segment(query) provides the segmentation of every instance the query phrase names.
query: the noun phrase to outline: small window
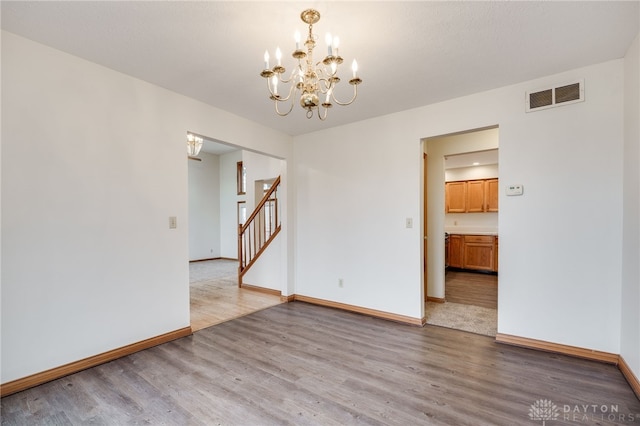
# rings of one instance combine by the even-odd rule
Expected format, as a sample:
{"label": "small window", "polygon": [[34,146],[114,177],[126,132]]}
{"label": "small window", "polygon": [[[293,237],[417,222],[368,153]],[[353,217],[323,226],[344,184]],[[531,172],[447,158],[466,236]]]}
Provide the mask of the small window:
{"label": "small window", "polygon": [[246,194],[246,170],[244,166],[242,161],[238,162],[237,163],[237,193],[238,195],[242,195]]}
{"label": "small window", "polygon": [[237,209],[238,225],[244,225],[246,221],[247,217],[246,210],[246,202],[244,201],[239,201],[237,204]]}

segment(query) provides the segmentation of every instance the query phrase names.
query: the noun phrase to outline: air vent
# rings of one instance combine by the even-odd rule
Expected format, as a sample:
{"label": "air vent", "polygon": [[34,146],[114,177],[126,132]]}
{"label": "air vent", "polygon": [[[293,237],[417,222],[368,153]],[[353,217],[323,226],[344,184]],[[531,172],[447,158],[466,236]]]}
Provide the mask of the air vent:
{"label": "air vent", "polygon": [[529,108],[531,109],[543,107],[547,106],[551,106],[553,103],[553,90],[550,89],[532,93],[529,94]]}
{"label": "air vent", "polygon": [[580,83],[576,83],[568,85],[559,87],[555,89],[555,99],[556,103],[564,103],[572,101],[580,100],[581,96]]}
{"label": "air vent", "polygon": [[579,81],[539,90],[527,92],[526,97],[526,112],[535,111],[584,101],[584,79]]}

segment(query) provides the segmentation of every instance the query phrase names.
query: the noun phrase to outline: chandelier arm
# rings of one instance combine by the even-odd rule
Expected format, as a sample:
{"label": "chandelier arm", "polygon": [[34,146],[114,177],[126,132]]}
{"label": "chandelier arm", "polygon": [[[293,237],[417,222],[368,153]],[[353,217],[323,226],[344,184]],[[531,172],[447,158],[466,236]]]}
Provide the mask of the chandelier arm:
{"label": "chandelier arm", "polygon": [[334,92],[331,96],[335,103],[342,106],[346,106],[349,105],[354,102],[357,97],[357,84],[353,84],[354,89],[354,93],[352,99],[347,102],[342,102],[337,99]]}
{"label": "chandelier arm", "polygon": [[[271,98],[274,99],[274,104],[276,113],[280,116],[284,116],[288,115],[292,111],[295,104],[294,100],[295,98],[296,97],[292,98],[292,95],[297,94],[296,86],[291,86],[289,91],[289,95],[285,98]],[[278,105],[283,103],[290,99],[291,97],[290,105],[288,111],[284,112],[281,112],[278,107]]]}
{"label": "chandelier arm", "polygon": [[289,100],[295,88],[293,85],[289,87],[289,94],[285,97],[284,98],[279,95],[277,95],[273,92],[269,79],[267,79],[267,82],[268,90],[270,94],[270,98],[275,100],[277,104],[277,102],[285,102]]}
{"label": "chandelier arm", "polygon": [[286,79],[282,78],[282,74],[280,74],[279,81],[282,83],[287,84],[293,81],[297,76],[297,71],[299,74],[299,67],[296,67],[290,74],[289,78]]}
{"label": "chandelier arm", "polygon": [[276,113],[280,116],[287,116],[292,111],[294,104],[293,100],[290,104],[289,110],[286,112],[280,112],[278,108],[278,104],[279,104],[278,100],[275,100],[274,104]]}
{"label": "chandelier arm", "polygon": [[317,73],[319,79],[323,79],[329,81],[333,76],[334,78],[337,74],[337,69],[335,73],[329,72],[320,62],[316,67],[316,75]]}
{"label": "chandelier arm", "polygon": [[318,78],[318,87],[320,91],[320,93],[325,94],[331,89],[335,87],[335,85],[332,85],[331,81],[329,79],[325,78]]}
{"label": "chandelier arm", "polygon": [[324,115],[321,114],[320,109],[319,107],[318,109],[318,117],[321,121],[325,121],[327,117],[328,113],[328,108],[325,107],[324,110]]}

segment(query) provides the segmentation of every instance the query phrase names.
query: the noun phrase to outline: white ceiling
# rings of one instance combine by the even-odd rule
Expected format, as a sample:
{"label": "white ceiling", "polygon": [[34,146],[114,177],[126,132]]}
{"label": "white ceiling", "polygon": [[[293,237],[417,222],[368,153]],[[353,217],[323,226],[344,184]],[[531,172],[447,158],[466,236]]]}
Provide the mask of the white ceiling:
{"label": "white ceiling", "polygon": [[[81,1],[59,2],[1,1],[3,29],[155,84],[292,135],[302,134],[528,80],[578,67],[623,57],[639,30],[640,1],[437,2],[433,1],[390,2],[334,1],[317,2],[171,1]],[[303,9],[315,7],[323,16],[313,29],[320,39],[317,48],[324,53],[324,33],[329,32],[341,38],[340,54],[345,60],[342,72],[345,89],[351,59],[357,58],[362,80],[357,101],[352,106],[332,108],[327,121],[307,120],[302,109],[297,107],[289,117],[277,117],[266,94],[266,82],[260,76],[265,48],[273,53],[278,45],[284,51],[284,66],[292,70],[293,33],[296,29],[305,34],[305,26],[298,17]]]}
{"label": "white ceiling", "polygon": [[480,151],[445,156],[445,169],[450,169],[466,167],[479,166],[498,164],[499,162],[499,153],[498,149],[494,149],[490,150]]}
{"label": "white ceiling", "polygon": [[216,155],[222,155],[230,152],[237,151],[239,148],[236,146],[225,144],[220,143],[204,138],[203,145],[201,151],[204,152]]}

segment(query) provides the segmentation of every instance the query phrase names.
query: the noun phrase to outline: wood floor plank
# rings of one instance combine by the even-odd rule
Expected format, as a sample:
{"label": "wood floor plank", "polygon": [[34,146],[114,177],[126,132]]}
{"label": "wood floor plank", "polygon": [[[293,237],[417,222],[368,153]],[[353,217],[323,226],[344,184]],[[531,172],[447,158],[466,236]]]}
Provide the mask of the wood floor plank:
{"label": "wood floor plank", "polygon": [[237,272],[238,262],[226,259],[211,260],[191,263],[190,268],[191,281],[190,286],[190,309],[191,329],[195,331],[236,318],[282,303],[279,295],[269,294],[247,289],[238,288],[237,279]]}
{"label": "wood floor plank", "polygon": [[[273,307],[201,330],[196,333],[4,398],[1,402],[2,425],[96,424],[229,425],[419,425],[536,425],[528,416],[529,409],[538,399],[549,399],[559,407],[579,405],[616,406],[619,414],[640,414],[640,402],[615,366],[592,361],[495,343],[490,337],[435,326],[415,327],[325,307],[295,302]],[[627,424],[617,419],[591,417],[578,424]],[[553,424],[577,424],[560,417]]]}
{"label": "wood floor plank", "polygon": [[497,275],[492,274],[471,272],[452,270],[447,270],[445,277],[445,298],[447,302],[465,304],[494,309],[497,309],[497,297],[498,279]]}

